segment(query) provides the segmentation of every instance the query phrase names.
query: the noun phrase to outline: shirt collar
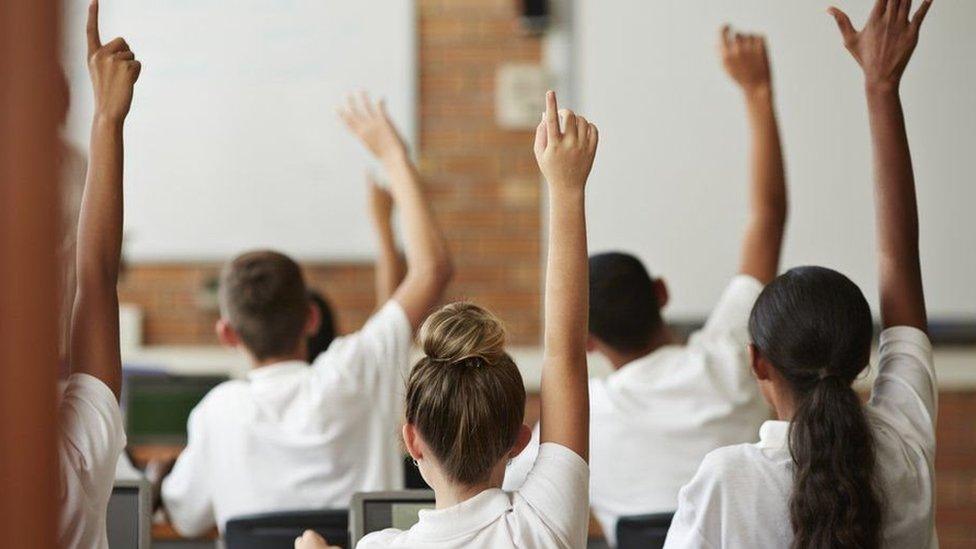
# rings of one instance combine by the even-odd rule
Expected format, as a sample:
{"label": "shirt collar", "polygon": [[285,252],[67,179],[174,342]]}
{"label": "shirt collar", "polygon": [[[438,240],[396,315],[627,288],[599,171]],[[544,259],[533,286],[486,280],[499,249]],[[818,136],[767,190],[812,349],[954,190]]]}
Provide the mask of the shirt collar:
{"label": "shirt collar", "polygon": [[511,510],[512,506],[510,495],[502,490],[497,488],[485,490],[473,497],[449,508],[437,510],[419,510],[419,521],[410,529],[413,534],[425,540],[434,541],[445,540],[480,530],[493,522]]}
{"label": "shirt collar", "polygon": [[306,362],[298,360],[280,362],[255,368],[246,373],[249,381],[253,382],[257,382],[296,373],[310,366]]}
{"label": "shirt collar", "polygon": [[778,449],[787,448],[788,441],[790,422],[786,421],[772,420],[768,420],[763,423],[760,429],[759,436],[760,439],[758,444],[759,448]]}

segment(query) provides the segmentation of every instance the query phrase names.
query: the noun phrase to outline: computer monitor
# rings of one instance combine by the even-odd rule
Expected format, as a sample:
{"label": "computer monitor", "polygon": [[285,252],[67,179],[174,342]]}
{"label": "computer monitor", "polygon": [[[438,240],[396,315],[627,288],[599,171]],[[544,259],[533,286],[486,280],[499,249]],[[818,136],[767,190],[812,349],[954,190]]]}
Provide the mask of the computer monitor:
{"label": "computer monitor", "polygon": [[146,549],[150,548],[151,524],[151,509],[150,486],[148,481],[144,479],[138,480],[117,480],[114,485],[107,509],[106,526],[109,547],[113,549]]}
{"label": "computer monitor", "polygon": [[434,492],[429,490],[407,490],[403,491],[373,492],[361,492],[353,495],[350,506],[350,541],[353,547],[367,534],[389,528],[406,530],[413,526],[418,520],[419,511],[425,509],[433,509],[435,505]]}
{"label": "computer monitor", "polygon": [[189,414],[211,389],[229,378],[225,376],[182,376],[163,374],[139,373],[141,374],[125,374],[122,398],[127,436],[129,444],[156,444],[185,445],[187,436],[186,427]]}

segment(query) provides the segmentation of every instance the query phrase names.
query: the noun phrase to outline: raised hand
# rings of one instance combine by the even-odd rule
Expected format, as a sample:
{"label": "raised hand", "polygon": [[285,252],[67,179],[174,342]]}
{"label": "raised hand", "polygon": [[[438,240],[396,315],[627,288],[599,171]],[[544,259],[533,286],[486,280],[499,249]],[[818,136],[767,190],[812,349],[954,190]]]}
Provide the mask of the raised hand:
{"label": "raised hand", "polygon": [[724,25],[721,30],[719,45],[719,51],[724,68],[728,74],[746,93],[761,92],[768,92],[771,88],[770,66],[768,58],[765,37],[758,34],[733,33],[729,25]]}
{"label": "raised hand", "polygon": [[[582,117],[569,110],[558,111],[556,96],[552,90],[547,95],[547,111],[542,121],[537,128],[534,151],[539,166],[550,186],[571,189],[583,189],[592,167],[599,139],[597,127]],[[560,116],[563,120],[563,127],[560,129]]]}
{"label": "raised hand", "polygon": [[87,27],[88,63],[94,92],[96,116],[118,121],[124,120],[129,111],[133,95],[133,89],[141,71],[141,65],[123,38],[118,37],[103,45],[100,36],[98,19],[99,9],[98,0],[93,0],[89,8]]}
{"label": "raised hand", "polygon": [[863,69],[866,83],[870,87],[875,87],[896,89],[909,60],[917,44],[921,25],[932,4],[932,0],[924,0],[914,15],[910,17],[912,0],[877,0],[863,29],[859,31],[854,28],[848,16],[838,8],[832,6],[828,11],[838,24],[845,45]]}
{"label": "raised hand", "polygon": [[382,161],[386,161],[406,153],[405,144],[390,120],[387,114],[383,100],[374,103],[364,91],[353,96],[347,96],[346,105],[337,109],[337,113],[347,127],[376,158]]}

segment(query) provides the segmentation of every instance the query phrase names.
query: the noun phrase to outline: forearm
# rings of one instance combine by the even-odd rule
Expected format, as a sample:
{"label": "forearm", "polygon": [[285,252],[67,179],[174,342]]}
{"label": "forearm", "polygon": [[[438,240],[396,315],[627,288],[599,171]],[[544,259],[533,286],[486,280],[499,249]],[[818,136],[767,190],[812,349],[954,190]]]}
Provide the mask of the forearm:
{"label": "forearm", "polygon": [[424,195],[416,168],[404,152],[390,157],[383,162],[391,181],[391,191],[401,215],[403,226],[407,267],[407,276],[421,271],[428,275],[435,275],[449,269],[450,265],[447,245]]}
{"label": "forearm", "polygon": [[868,87],[866,91],[873,148],[875,178],[876,226],[878,242],[882,325],[910,325],[925,329],[926,316],[919,258],[918,217],[913,170],[901,101],[896,87],[878,88]]}
{"label": "forearm", "polygon": [[397,249],[391,221],[387,219],[374,219],[374,224],[378,238],[379,251],[376,264],[375,283],[376,306],[379,307],[389,300],[404,277],[404,270],[400,255]]}
{"label": "forearm", "polygon": [[549,246],[547,262],[545,296],[545,351],[548,356],[558,356],[568,358],[578,358],[585,355],[584,344],[588,330],[588,264],[584,198],[581,190],[553,192],[550,197],[549,235]]}
{"label": "forearm", "polygon": [[750,173],[750,186],[749,195],[750,209],[749,218],[744,237],[740,271],[753,276],[763,282],[769,282],[777,275],[787,214],[787,197],[785,168],[778,126],[771,91],[767,86],[758,90],[745,93],[745,99],[751,132]]}
{"label": "forearm", "polygon": [[118,277],[122,241],[123,207],[123,121],[96,117],[91,133],[89,169],[80,212],[76,253],[76,261],[79,292],[101,290],[114,292]]}

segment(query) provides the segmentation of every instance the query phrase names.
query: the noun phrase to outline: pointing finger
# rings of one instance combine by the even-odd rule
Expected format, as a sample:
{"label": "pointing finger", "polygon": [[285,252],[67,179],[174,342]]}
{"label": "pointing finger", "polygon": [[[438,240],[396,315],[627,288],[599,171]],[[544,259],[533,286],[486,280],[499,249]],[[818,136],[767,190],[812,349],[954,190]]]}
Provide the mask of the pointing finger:
{"label": "pointing finger", "polygon": [[91,58],[97,50],[101,48],[101,43],[98,19],[99,15],[99,7],[98,0],[92,0],[88,10],[88,17],[86,29],[88,49],[88,57]]}
{"label": "pointing finger", "polygon": [[561,136],[559,127],[558,108],[555,92],[551,90],[547,92],[546,100],[547,104],[546,113],[547,137],[549,142],[553,142],[558,141]]}

